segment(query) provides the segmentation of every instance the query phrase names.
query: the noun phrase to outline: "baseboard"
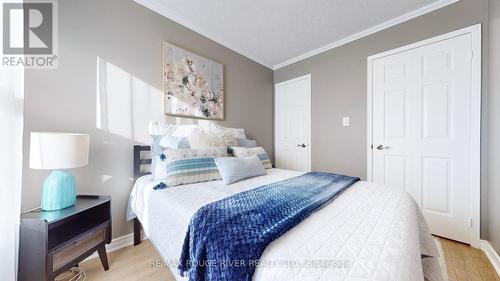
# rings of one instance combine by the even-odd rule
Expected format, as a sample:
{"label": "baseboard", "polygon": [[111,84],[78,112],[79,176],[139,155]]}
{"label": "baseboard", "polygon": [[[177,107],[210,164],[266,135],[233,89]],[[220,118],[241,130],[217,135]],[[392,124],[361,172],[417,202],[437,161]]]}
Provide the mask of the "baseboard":
{"label": "baseboard", "polygon": [[[132,233],[113,239],[109,245],[106,245],[106,253],[110,253],[125,247],[130,246],[134,244],[134,240],[133,233]],[[84,262],[98,257],[97,251],[83,261]],[[147,238],[143,231],[141,231],[141,241],[147,240]]]}
{"label": "baseboard", "polygon": [[484,252],[488,258],[495,269],[498,275],[500,276],[500,258],[498,254],[495,250],[487,240],[480,240],[481,248]]}

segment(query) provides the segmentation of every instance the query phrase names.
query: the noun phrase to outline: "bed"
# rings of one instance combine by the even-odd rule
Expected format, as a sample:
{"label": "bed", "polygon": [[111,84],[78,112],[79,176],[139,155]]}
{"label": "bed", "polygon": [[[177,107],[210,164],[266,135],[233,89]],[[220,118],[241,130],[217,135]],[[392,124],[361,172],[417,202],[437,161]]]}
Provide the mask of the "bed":
{"label": "bed", "polygon": [[[360,181],[346,190],[331,203],[311,216],[270,244],[261,256],[261,265],[257,269],[253,277],[254,281],[304,280],[443,280],[438,260],[439,252],[416,203],[406,192],[397,188]],[[267,175],[244,180],[228,186],[221,181],[214,181],[177,186],[159,190],[152,190],[159,182],[152,181],[149,173],[141,168],[151,162],[140,153],[148,150],[149,146],[134,146],[134,174],[137,178],[130,196],[128,212],[128,218],[134,220],[134,235],[136,245],[140,242],[140,226],[178,281],[187,280],[176,273],[183,242],[190,219],[200,207],[231,195],[270,183],[301,175],[302,172],[277,169],[267,170]]]}

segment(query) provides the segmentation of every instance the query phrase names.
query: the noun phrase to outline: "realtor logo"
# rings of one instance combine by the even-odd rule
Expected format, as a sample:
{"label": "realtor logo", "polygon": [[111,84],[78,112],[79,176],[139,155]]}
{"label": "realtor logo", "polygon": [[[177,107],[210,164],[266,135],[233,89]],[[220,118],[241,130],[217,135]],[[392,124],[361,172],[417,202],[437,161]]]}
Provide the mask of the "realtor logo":
{"label": "realtor logo", "polygon": [[2,66],[23,66],[27,68],[42,68],[44,69],[57,67],[57,2],[53,0],[26,1],[23,3],[3,3],[3,51]]}

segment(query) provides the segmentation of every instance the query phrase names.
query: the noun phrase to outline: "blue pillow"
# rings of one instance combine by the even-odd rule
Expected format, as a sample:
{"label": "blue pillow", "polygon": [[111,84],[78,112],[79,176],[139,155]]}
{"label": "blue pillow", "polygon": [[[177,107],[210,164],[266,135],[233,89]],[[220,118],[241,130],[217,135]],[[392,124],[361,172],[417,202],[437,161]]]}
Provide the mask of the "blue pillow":
{"label": "blue pillow", "polygon": [[152,139],[151,146],[151,157],[152,161],[151,168],[151,172],[153,180],[162,180],[166,179],[166,159],[163,153],[165,149],[177,149],[190,148],[189,142],[186,137],[180,138],[169,135],[151,135]]}
{"label": "blue pillow", "polygon": [[258,176],[266,175],[266,171],[259,158],[255,154],[250,156],[242,157],[216,157],[215,160],[216,165],[223,180],[225,184],[231,184],[241,180]]}
{"label": "blue pillow", "polygon": [[188,140],[186,137],[180,138],[172,136],[163,136],[159,142],[160,147],[164,149],[187,149],[191,148]]}
{"label": "blue pillow", "polygon": [[253,148],[257,147],[257,143],[256,140],[251,140],[244,138],[239,138],[237,139],[239,144],[238,146],[241,147],[249,148]]}
{"label": "blue pillow", "polygon": [[169,135],[152,135],[151,153],[154,155],[159,155],[166,149],[185,149],[190,148],[190,145],[188,140],[184,137],[185,138],[180,138]]}

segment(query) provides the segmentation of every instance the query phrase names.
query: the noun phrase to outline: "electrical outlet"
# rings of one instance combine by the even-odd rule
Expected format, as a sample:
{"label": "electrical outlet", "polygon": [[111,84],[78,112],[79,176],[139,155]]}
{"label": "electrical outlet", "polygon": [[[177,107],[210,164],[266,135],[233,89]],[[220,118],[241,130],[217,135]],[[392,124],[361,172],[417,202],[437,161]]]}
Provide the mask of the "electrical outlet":
{"label": "electrical outlet", "polygon": [[346,127],[350,126],[350,121],[349,116],[344,116],[342,122],[343,120],[343,126]]}

